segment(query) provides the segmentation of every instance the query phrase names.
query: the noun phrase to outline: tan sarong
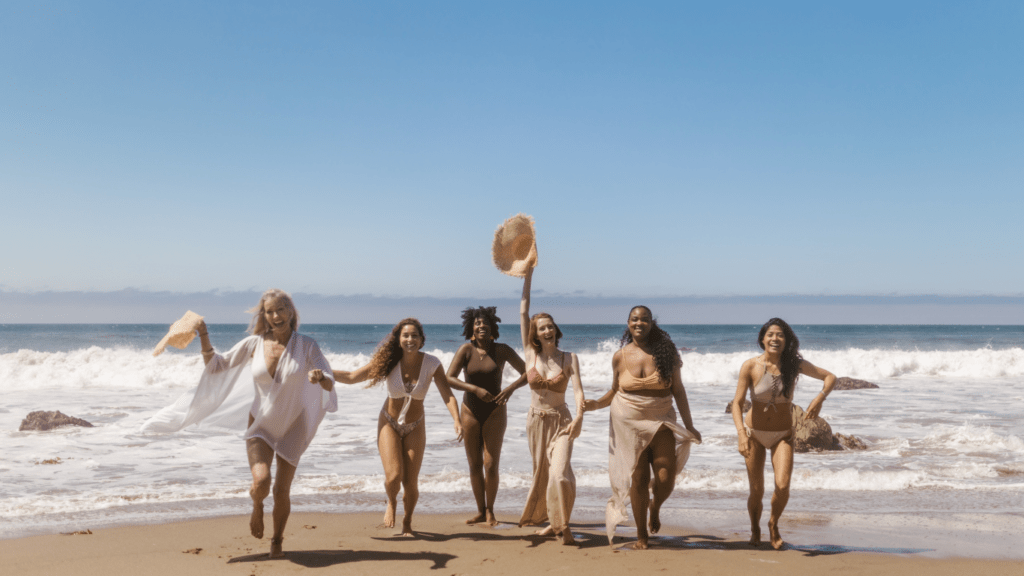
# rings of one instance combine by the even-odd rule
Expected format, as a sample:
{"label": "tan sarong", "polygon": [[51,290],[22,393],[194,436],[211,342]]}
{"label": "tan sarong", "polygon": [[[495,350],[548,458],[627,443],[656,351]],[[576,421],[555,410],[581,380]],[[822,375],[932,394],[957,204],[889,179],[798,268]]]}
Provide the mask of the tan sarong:
{"label": "tan sarong", "polygon": [[537,525],[550,518],[550,523],[556,532],[562,532],[568,524],[576,496],[576,481],[570,465],[572,445],[568,429],[573,417],[564,403],[556,409],[547,410],[530,407],[527,422],[527,438],[533,460],[533,481],[519,525]]}
{"label": "tan sarong", "polygon": [[606,505],[606,529],[608,540],[611,545],[616,526],[628,518],[627,508],[632,478],[637,466],[640,454],[647,449],[656,433],[664,426],[672,431],[676,440],[676,475],[681,472],[688,459],[691,443],[696,441],[694,436],[679,424],[672,396],[654,397],[631,394],[620,390],[613,397],[610,410],[609,443],[609,475],[613,494]]}

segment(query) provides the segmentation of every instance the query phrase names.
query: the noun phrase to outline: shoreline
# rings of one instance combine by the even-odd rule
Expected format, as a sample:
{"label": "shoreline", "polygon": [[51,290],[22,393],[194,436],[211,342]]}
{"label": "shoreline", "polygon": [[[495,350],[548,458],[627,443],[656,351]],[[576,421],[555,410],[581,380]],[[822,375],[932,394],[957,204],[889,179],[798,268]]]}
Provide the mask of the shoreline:
{"label": "shoreline", "polygon": [[678,569],[683,562],[689,570],[710,574],[733,574],[754,568],[763,573],[780,574],[811,570],[843,570],[848,573],[901,574],[909,570],[932,575],[974,573],[1020,575],[1024,561],[958,557],[924,558],[920,549],[878,548],[833,544],[843,540],[844,529],[828,526],[814,530],[820,537],[811,541],[807,527],[793,526],[783,535],[792,534],[794,544],[779,552],[764,544],[755,550],[746,543],[747,534],[717,532],[670,524],[652,538],[650,551],[625,550],[635,530],[620,526],[614,547],[608,545],[602,521],[587,518],[571,523],[579,545],[565,547],[553,539],[534,535],[535,527],[517,527],[514,515],[498,513],[499,526],[465,525],[468,514],[415,514],[416,538],[393,537],[397,529],[380,528],[381,513],[343,513],[293,513],[285,533],[285,559],[268,560],[269,536],[257,541],[248,534],[248,517],[232,516],[163,524],[127,526],[92,530],[92,534],[31,536],[0,541],[0,553],[5,558],[0,574],[122,574],[130,571],[168,576],[181,573],[210,574],[265,574],[290,573],[298,569],[336,566],[347,573],[421,574],[424,569],[443,570],[437,574],[507,574],[585,570],[595,575],[618,574],[623,570]]}

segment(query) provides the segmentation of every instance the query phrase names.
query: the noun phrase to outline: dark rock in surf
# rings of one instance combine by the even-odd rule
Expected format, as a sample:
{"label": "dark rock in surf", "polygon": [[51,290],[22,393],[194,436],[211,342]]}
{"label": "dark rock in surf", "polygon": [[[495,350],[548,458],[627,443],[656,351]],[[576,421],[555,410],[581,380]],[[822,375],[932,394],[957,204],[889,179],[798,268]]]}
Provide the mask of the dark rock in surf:
{"label": "dark rock in surf", "polygon": [[878,385],[862,380],[846,377],[838,377],[833,390],[845,390],[868,389],[879,389]]}
{"label": "dark rock in surf", "polygon": [[[742,412],[745,413],[751,408],[751,404],[749,400],[745,399],[744,398]],[[732,401],[729,401],[726,406],[725,413],[731,413],[732,407]]]}
{"label": "dark rock in surf", "polygon": [[811,419],[804,419],[805,411],[799,406],[793,403],[792,412],[794,427],[794,433],[792,441],[794,451],[800,453],[831,451],[849,449],[866,449],[867,445],[862,440],[851,435],[834,434],[829,424],[821,416]]}
{"label": "dark rock in surf", "polygon": [[33,411],[24,418],[20,426],[19,431],[45,431],[60,427],[69,426],[94,427],[88,421],[66,415],[58,411]]}

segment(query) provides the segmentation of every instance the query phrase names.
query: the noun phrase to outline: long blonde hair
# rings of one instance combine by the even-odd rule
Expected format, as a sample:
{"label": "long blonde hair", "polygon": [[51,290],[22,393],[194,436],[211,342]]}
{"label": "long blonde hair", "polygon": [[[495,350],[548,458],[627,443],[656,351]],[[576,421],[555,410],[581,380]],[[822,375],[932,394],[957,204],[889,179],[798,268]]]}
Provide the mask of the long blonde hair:
{"label": "long blonde hair", "polygon": [[257,306],[246,311],[254,315],[247,330],[252,334],[257,335],[263,335],[271,331],[265,317],[265,302],[272,299],[281,298],[292,312],[291,327],[293,332],[297,331],[299,324],[299,314],[289,294],[280,289],[272,288],[263,293]]}

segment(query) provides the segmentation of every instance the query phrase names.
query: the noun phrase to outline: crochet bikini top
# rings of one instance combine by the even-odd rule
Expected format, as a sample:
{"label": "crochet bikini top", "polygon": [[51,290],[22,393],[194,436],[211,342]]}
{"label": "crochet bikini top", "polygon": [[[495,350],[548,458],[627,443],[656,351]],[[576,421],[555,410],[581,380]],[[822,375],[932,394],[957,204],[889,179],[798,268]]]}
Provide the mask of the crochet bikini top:
{"label": "crochet bikini top", "polygon": [[539,355],[535,356],[534,366],[527,371],[527,381],[531,389],[539,390],[544,389],[550,390],[554,392],[564,392],[567,388],[568,381],[569,379],[564,369],[564,363],[565,353],[563,352],[559,363],[560,369],[558,375],[553,378],[544,379],[536,369],[536,363]]}

